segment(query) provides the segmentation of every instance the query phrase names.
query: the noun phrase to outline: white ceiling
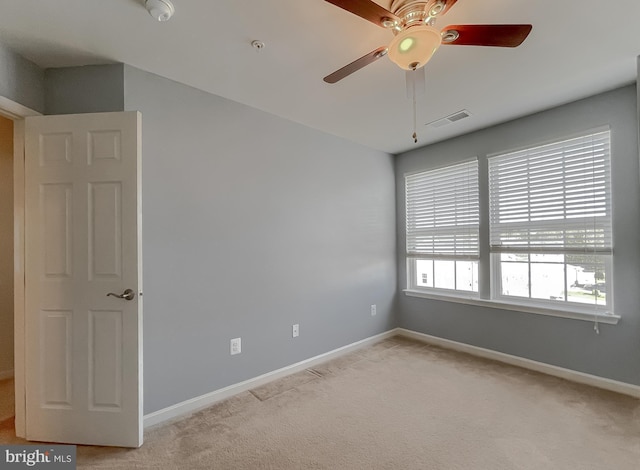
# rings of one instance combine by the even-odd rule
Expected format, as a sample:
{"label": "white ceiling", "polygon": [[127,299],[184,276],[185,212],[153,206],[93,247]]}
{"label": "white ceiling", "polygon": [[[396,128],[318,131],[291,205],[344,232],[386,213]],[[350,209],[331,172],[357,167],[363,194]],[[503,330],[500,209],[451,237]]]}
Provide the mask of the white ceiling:
{"label": "white ceiling", "polygon": [[[637,74],[636,58],[640,53],[640,0],[621,0],[609,2],[574,0],[461,0],[436,24],[440,29],[449,24],[530,23],[534,29],[523,45],[515,49],[443,45],[426,68],[427,89],[418,106],[418,144],[413,144],[412,103],[407,97],[404,73],[385,57],[331,86],[321,78],[389,41],[391,33],[322,0],[173,0],[177,12],[168,23],[156,23],[144,9],[144,0],[0,0],[0,41],[43,68],[115,62],[122,62],[382,151],[397,153],[634,82]],[[465,108],[473,117],[435,130],[425,128],[424,124]],[[259,52],[249,45],[256,38],[267,45]],[[379,0],[388,9],[391,0]]]}

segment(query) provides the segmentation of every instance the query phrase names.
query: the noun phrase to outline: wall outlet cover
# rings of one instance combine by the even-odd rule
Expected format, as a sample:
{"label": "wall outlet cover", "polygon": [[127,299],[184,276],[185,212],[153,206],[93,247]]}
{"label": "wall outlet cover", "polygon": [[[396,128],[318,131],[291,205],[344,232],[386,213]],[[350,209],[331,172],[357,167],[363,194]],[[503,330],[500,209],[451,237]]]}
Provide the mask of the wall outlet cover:
{"label": "wall outlet cover", "polygon": [[233,355],[240,354],[241,352],[241,338],[235,338],[230,340],[230,354]]}

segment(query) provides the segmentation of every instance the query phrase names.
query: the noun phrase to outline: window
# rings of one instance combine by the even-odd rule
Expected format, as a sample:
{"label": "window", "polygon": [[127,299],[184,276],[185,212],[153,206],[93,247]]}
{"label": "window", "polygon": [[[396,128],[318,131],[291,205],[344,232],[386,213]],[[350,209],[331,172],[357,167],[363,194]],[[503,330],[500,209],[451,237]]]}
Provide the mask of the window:
{"label": "window", "polygon": [[499,155],[489,158],[489,189],[490,243],[493,298],[518,302],[572,307],[578,310],[611,310],[612,270],[612,238],[610,160],[610,130],[583,136],[523,150]]}
{"label": "window", "polygon": [[406,220],[408,279],[409,289],[478,296],[479,225],[478,162],[474,160],[442,168],[413,174],[405,175],[406,201]]}

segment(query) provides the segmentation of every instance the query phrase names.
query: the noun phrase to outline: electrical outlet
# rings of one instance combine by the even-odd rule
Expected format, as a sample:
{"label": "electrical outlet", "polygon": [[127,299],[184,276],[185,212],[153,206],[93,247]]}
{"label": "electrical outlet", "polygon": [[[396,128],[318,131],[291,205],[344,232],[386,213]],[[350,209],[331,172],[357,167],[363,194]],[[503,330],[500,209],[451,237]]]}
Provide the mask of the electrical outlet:
{"label": "electrical outlet", "polygon": [[299,336],[299,324],[295,324],[293,325],[292,326],[292,337],[294,337],[294,338]]}
{"label": "electrical outlet", "polygon": [[375,304],[372,304],[370,308],[371,314],[371,316],[375,316],[377,313],[377,308]]}
{"label": "electrical outlet", "polygon": [[241,338],[234,338],[236,339],[231,339],[230,344],[230,354],[233,355],[240,354],[241,352]]}

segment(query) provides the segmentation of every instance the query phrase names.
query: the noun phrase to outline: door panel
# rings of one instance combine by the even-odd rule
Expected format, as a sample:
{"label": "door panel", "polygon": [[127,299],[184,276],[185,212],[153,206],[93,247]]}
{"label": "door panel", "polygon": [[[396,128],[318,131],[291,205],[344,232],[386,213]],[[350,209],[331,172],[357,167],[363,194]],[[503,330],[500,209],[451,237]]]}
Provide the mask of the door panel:
{"label": "door panel", "polygon": [[55,409],[72,409],[72,391],[71,376],[72,366],[71,362],[72,352],[72,312],[60,310],[42,310],[41,314],[40,345],[41,349],[40,376],[43,388],[41,405],[46,408]]}
{"label": "door panel", "polygon": [[122,354],[123,344],[122,346],[123,311],[90,311],[89,350],[89,393],[91,410],[116,411],[122,411],[122,377],[123,373]]}
{"label": "door panel", "polygon": [[89,183],[89,198],[88,206],[89,210],[89,275],[91,280],[100,279],[121,279],[122,251],[122,240],[121,195],[122,191],[120,182],[106,182],[102,183]]}
{"label": "door panel", "polygon": [[26,435],[29,440],[134,447],[142,445],[142,327],[142,299],[137,295],[131,301],[106,294],[132,289],[136,294],[141,291],[140,208],[140,114],[135,112],[32,117],[26,120],[25,160],[26,228]]}
{"label": "door panel", "polygon": [[57,184],[40,184],[40,205],[43,217],[44,261],[44,277],[49,278],[72,278],[72,272],[72,196],[72,184],[59,183]]}

